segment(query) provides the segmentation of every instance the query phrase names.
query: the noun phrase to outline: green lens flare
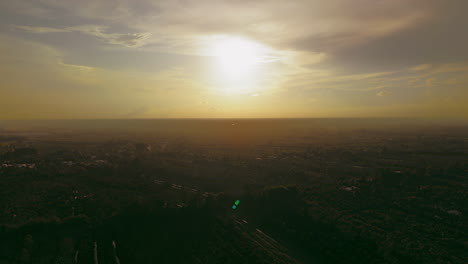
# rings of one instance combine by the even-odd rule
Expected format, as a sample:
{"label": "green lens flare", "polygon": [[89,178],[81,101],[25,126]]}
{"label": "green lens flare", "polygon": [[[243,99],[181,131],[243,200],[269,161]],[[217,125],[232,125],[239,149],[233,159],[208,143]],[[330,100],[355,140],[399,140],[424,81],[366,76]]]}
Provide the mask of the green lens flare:
{"label": "green lens flare", "polygon": [[231,207],[234,209],[236,209],[240,202],[240,200],[236,200],[233,206]]}

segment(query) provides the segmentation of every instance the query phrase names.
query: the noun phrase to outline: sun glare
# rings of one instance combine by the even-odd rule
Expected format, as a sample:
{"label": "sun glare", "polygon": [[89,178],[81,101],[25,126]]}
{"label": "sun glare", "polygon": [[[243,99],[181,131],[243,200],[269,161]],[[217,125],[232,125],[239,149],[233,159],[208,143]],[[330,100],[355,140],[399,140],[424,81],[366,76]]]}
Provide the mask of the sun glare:
{"label": "sun glare", "polygon": [[254,74],[256,69],[262,64],[266,55],[266,48],[260,44],[250,40],[236,37],[229,37],[213,41],[210,53],[214,56],[217,62],[217,66],[224,76],[224,78],[234,79],[240,79],[245,78],[249,75]]}

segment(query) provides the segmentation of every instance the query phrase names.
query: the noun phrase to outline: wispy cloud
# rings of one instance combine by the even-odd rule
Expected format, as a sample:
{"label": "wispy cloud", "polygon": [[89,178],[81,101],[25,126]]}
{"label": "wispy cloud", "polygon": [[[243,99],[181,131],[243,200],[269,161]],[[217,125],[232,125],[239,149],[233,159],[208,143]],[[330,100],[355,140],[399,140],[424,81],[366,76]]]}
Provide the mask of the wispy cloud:
{"label": "wispy cloud", "polygon": [[379,92],[376,94],[376,95],[381,97],[390,95],[393,94],[389,91],[383,90]]}
{"label": "wispy cloud", "polygon": [[51,33],[66,32],[70,32],[69,30],[65,29],[54,28],[48,27],[29,26],[26,26],[16,25],[12,27],[18,29],[28,32],[33,33]]}
{"label": "wispy cloud", "polygon": [[[461,102],[468,83],[468,36],[460,31],[468,21],[465,11],[468,7],[467,0],[299,0],[295,1],[273,0],[246,1],[212,0],[155,1],[151,0],[8,0],[0,2],[1,22],[12,26],[15,30],[6,34],[42,44],[41,52],[47,53],[49,47],[54,49],[46,59],[36,54],[11,54],[11,44],[1,56],[10,62],[0,66],[6,69],[19,61],[27,61],[31,63],[18,65],[13,74],[2,74],[8,77],[19,76],[30,70],[31,87],[48,77],[47,87],[69,87],[60,82],[60,78],[95,87],[97,92],[108,87],[123,89],[131,86],[134,93],[116,96],[124,101],[136,97],[153,98],[154,92],[175,94],[171,103],[179,103],[182,96],[195,97],[211,85],[216,92],[219,85],[212,85],[205,79],[207,75],[213,76],[211,66],[204,68],[210,58],[198,51],[211,43],[201,43],[202,39],[224,35],[248,38],[269,48],[276,57],[269,62],[272,66],[261,85],[264,89],[249,93],[251,101],[260,102],[281,94],[280,102],[284,102],[285,108],[278,107],[278,111],[301,112],[294,107],[299,101],[307,101],[307,111],[311,111],[308,98],[317,98],[315,111],[326,105],[334,107],[339,104],[354,110],[359,103],[363,113],[371,108],[377,96],[389,96],[388,100],[377,100],[378,103],[396,101],[402,104],[414,100],[421,100],[425,90],[433,90],[431,97],[436,98],[442,94],[449,94]],[[90,38],[115,46],[104,49]],[[182,67],[186,76],[182,76],[170,67]],[[57,51],[63,52],[60,64],[55,60]],[[18,77],[17,83],[29,81]],[[131,109],[141,109],[134,104]],[[24,32],[37,35],[32,37]],[[141,105],[151,105],[151,101]],[[119,46],[134,48],[124,49]]]}
{"label": "wispy cloud", "polygon": [[48,33],[56,33],[73,32],[77,32],[89,35],[94,36],[111,44],[120,45],[128,47],[140,47],[146,44],[147,40],[151,37],[151,33],[147,32],[129,33],[109,33],[109,27],[105,26],[95,25],[85,25],[61,28],[29,26],[15,25],[14,28],[22,30],[27,32],[39,34]]}

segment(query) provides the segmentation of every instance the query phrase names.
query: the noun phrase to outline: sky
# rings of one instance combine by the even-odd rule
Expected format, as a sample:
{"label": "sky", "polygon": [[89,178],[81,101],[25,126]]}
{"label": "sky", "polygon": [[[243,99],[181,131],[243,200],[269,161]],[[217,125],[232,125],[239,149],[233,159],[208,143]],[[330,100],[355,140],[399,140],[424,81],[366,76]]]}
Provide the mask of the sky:
{"label": "sky", "polygon": [[409,117],[468,118],[468,15],[468,0],[254,0],[157,0],[1,0],[0,5],[0,119],[175,118],[254,118],[297,117]]}

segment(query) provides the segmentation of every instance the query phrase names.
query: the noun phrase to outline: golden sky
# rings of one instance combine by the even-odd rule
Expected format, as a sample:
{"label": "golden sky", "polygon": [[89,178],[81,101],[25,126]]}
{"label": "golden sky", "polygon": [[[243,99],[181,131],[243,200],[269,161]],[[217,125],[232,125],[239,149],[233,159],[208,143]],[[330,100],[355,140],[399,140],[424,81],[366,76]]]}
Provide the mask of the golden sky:
{"label": "golden sky", "polygon": [[273,0],[112,0],[2,0],[0,6],[0,119],[137,118],[347,117],[468,117],[468,15],[468,0],[299,0],[295,1]]}

